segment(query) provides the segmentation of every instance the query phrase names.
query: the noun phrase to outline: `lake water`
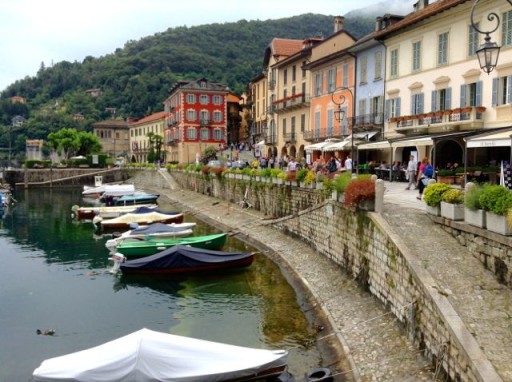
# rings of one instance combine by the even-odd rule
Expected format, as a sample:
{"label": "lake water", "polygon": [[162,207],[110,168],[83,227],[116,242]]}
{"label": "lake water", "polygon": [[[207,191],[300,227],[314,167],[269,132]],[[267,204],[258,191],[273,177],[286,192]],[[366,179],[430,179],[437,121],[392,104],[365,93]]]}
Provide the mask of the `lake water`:
{"label": "lake water", "polygon": [[[136,277],[114,276],[106,271],[109,265],[108,252],[104,245],[109,236],[98,234],[90,223],[75,222],[71,216],[71,206],[82,203],[80,189],[16,190],[14,196],[18,202],[0,221],[0,382],[30,381],[33,370],[45,359],[81,350],[101,344],[145,327],[154,330],[242,346],[290,350],[289,369],[298,378],[321,364],[320,356],[314,344],[315,336],[299,307],[295,293],[274,263],[261,254],[248,269],[228,273],[182,277]],[[231,236],[225,250],[253,251],[254,249]],[[219,232],[187,215],[184,220],[198,222],[195,235]],[[36,329],[56,329],[55,336],[36,335]],[[165,211],[176,211],[176,207],[162,202],[159,208]]]}

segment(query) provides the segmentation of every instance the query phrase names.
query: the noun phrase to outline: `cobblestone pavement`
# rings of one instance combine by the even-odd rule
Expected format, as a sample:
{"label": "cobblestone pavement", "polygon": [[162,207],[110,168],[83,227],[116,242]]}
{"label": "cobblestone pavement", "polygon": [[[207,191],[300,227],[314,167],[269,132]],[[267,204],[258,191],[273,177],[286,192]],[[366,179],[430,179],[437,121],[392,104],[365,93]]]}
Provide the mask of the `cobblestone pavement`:
{"label": "cobblestone pavement", "polygon": [[[313,295],[317,305],[327,317],[333,329],[331,333],[321,332],[319,341],[332,341],[332,334],[337,335],[348,357],[348,363],[343,364],[343,380],[380,381],[431,381],[435,378],[423,359],[407,340],[405,331],[374,297],[363,291],[336,265],[328,259],[319,256],[305,243],[291,238],[273,229],[263,215],[253,210],[244,210],[233,204],[192,192],[179,189],[168,174],[161,171],[166,180],[159,189],[160,193],[192,213],[219,225],[244,239],[263,244],[264,252],[279,263],[285,271],[296,275]],[[405,183],[386,182],[383,217],[407,246],[417,257],[443,290],[450,302],[504,381],[512,381],[512,291],[498,283],[493,275],[454,238],[432,222],[424,210],[424,202],[417,200],[417,190],[405,190]],[[316,309],[314,304],[307,309]]]}
{"label": "cobblestone pavement", "polygon": [[339,343],[347,357],[346,361],[328,361],[337,372],[336,381],[370,381],[395,382],[434,381],[433,374],[425,360],[407,340],[406,331],[383,306],[380,302],[366,292],[362,291],[354,281],[329,259],[319,256],[304,242],[293,239],[273,229],[263,215],[257,211],[242,209],[234,204],[193,192],[181,190],[172,180],[163,170],[161,174],[168,180],[161,183],[158,190],[161,195],[182,206],[184,211],[195,215],[230,232],[243,240],[248,240],[277,262],[290,279],[299,279],[313,297],[313,302],[306,304],[303,310],[313,312],[316,317],[326,317],[332,329],[325,329],[319,333],[319,347],[333,348]]}

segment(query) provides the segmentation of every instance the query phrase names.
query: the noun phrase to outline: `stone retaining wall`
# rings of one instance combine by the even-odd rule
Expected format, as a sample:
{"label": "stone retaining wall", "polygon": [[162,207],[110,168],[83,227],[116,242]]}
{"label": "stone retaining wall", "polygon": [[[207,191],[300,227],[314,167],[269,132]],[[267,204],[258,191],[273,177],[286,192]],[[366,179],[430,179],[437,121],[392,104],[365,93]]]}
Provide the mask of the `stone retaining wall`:
{"label": "stone retaining wall", "polygon": [[219,180],[215,178],[204,179],[203,176],[176,171],[172,173],[173,177],[182,187],[234,202],[241,200],[246,192],[249,201],[254,207],[274,218],[269,224],[308,243],[320,254],[331,259],[356,279],[358,283],[386,305],[409,333],[410,338],[432,363],[433,367],[441,367],[452,381],[501,381],[493,367],[483,354],[477,343],[434,280],[379,214],[358,212],[347,209],[339,203],[331,200],[321,190],[310,190],[289,186],[281,186],[229,179]]}

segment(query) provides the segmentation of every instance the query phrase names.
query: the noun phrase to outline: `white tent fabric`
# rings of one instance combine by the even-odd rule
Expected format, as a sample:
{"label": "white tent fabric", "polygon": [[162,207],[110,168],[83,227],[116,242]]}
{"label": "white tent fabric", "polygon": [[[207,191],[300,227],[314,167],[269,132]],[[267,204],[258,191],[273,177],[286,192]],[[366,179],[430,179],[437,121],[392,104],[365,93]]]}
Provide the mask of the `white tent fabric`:
{"label": "white tent fabric", "polygon": [[263,140],[259,141],[256,145],[262,146],[260,145],[265,145],[265,140]]}
{"label": "white tent fabric", "polygon": [[323,150],[324,152],[328,152],[345,150],[346,148],[351,146],[351,144],[350,140],[344,140],[344,141],[333,143],[330,144],[324,147]]}
{"label": "white tent fabric", "polygon": [[488,132],[477,135],[472,136],[465,139],[467,148],[492,147],[510,147],[512,140],[512,129],[509,129],[501,131],[492,133],[493,132]]}
{"label": "white tent fabric", "polygon": [[286,366],[287,358],[287,350],[269,350],[248,348],[201,340],[142,329],[126,336],[89,349],[46,360],[33,372],[33,380],[37,382],[63,381],[70,382],[122,382],[135,381],[139,382],[172,381],[224,381],[243,377],[256,375],[264,370]]}
{"label": "white tent fabric", "polygon": [[322,142],[314,143],[316,144],[306,145],[304,148],[305,151],[322,151],[325,147],[334,143],[342,141],[339,139],[331,138]]}

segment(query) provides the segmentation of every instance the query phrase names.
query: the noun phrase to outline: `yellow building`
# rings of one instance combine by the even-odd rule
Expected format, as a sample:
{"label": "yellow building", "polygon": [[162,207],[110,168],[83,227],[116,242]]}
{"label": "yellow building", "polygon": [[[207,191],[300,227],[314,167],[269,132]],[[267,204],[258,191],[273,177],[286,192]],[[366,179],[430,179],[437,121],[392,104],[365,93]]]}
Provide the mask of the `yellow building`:
{"label": "yellow building", "polygon": [[[152,133],[161,136],[163,141],[165,127],[169,116],[169,112],[162,111],[143,118],[131,124],[129,128],[130,150],[130,162],[144,163],[148,162],[148,155],[151,149],[149,139],[149,134]],[[165,146],[161,148],[165,151]]]}

